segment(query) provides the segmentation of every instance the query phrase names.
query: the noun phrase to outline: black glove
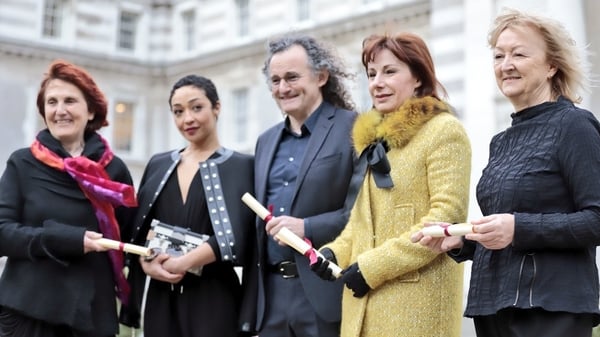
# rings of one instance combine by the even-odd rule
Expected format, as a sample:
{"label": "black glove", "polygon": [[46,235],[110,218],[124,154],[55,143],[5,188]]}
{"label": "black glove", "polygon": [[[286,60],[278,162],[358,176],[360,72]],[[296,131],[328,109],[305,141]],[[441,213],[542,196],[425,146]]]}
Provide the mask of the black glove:
{"label": "black glove", "polygon": [[332,273],[332,269],[329,267],[330,261],[336,262],[334,252],[327,248],[323,248],[323,250],[319,252],[326,258],[318,257],[316,262],[310,265],[311,270],[316,274],[323,280],[332,281],[336,280]]}
{"label": "black glove", "polygon": [[360,298],[367,294],[367,292],[371,289],[362,275],[362,274],[357,263],[354,263],[346,269],[342,271],[341,279],[349,289],[353,291],[353,297]]}

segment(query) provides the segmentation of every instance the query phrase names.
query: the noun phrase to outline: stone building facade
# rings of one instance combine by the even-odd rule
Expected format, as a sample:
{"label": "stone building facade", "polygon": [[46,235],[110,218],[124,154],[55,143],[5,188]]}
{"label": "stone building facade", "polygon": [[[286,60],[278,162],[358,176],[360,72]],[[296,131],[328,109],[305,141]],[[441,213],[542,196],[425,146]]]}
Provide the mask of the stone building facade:
{"label": "stone building facade", "polygon": [[[109,127],[101,130],[117,154],[127,162],[137,183],[145,164],[152,154],[183,146],[184,141],[173,125],[167,102],[171,86],[178,78],[191,73],[207,76],[215,82],[223,104],[218,130],[224,146],[252,154],[257,136],[268,127],[281,120],[282,116],[271,98],[262,71],[267,41],[272,37],[291,31],[307,33],[334,45],[356,77],[350,84],[357,107],[365,111],[370,105],[366,80],[360,59],[361,41],[370,34],[412,31],[424,37],[432,50],[438,76],[448,90],[449,100],[467,129],[473,146],[472,191],[487,160],[488,144],[493,134],[508,126],[511,107],[496,88],[493,76],[491,53],[486,41],[489,25],[503,6],[514,7],[552,16],[566,24],[579,46],[587,47],[586,61],[589,65],[591,78],[600,71],[593,55],[600,55],[600,25],[594,14],[600,12],[600,2],[592,0],[234,0],[0,0],[0,143],[0,170],[12,151],[19,147],[28,146],[43,123],[36,109],[35,99],[42,75],[52,60],[62,58],[83,66],[92,74],[109,99]],[[600,112],[600,96],[593,87],[584,98],[583,106],[594,112]],[[472,196],[469,218],[478,217],[479,211]]]}

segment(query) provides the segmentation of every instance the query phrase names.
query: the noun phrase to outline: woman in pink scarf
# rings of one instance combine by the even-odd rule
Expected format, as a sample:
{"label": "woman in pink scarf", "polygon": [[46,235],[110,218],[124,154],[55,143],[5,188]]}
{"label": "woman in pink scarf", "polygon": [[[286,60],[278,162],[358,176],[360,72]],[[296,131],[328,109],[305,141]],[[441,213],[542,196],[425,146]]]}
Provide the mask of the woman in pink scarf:
{"label": "woman in pink scarf", "polygon": [[5,269],[0,280],[0,336],[55,337],[72,336],[80,337],[113,336],[118,333],[116,296],[125,300],[129,289],[123,275],[123,257],[120,251],[108,251],[95,241],[101,237],[122,241],[120,224],[126,224],[130,212],[128,208],[137,204],[130,174],[124,163],[114,155],[107,143],[96,131],[106,125],[107,106],[106,99],[86,70],[61,60],[52,63],[41,84],[37,100],[38,109],[47,127],[39,133],[31,146],[16,151],[10,156],[0,182],[0,256],[8,256]]}

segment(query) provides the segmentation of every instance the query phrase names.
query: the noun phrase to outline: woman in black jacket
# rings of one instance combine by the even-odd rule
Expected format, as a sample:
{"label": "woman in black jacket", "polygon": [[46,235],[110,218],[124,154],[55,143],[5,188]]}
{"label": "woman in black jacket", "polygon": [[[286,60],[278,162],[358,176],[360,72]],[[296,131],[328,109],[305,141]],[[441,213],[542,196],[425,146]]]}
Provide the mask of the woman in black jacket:
{"label": "woman in black jacket", "polygon": [[[121,320],[126,325],[139,326],[140,308],[144,286],[145,274],[151,277],[148,289],[143,324],[145,337],[183,336],[234,337],[242,333],[252,333],[254,329],[256,274],[254,213],[240,201],[244,193],[253,191],[253,158],[221,147],[217,132],[217,122],[221,106],[215,85],[208,79],[200,76],[190,75],[180,79],[173,87],[169,101],[175,124],[188,143],[184,149],[155,155],[150,160],[143,175],[138,195],[140,205],[134,223],[133,243],[144,244],[153,219],[171,226],[175,226],[208,236],[208,240],[184,255],[177,257],[162,253],[150,261],[132,256],[130,262],[130,282],[133,289],[130,306],[123,308]],[[243,279],[241,285],[233,266],[243,266]],[[201,275],[185,272],[202,266]]]}
{"label": "woman in black jacket", "polygon": [[560,24],[549,19],[511,10],[497,17],[489,39],[494,54],[494,69],[498,87],[513,105],[512,125],[491,140],[489,161],[477,186],[477,199],[484,217],[471,222],[475,233],[466,235],[463,241],[459,236],[436,240],[416,234],[413,239],[436,250],[447,251],[458,261],[473,259],[470,287],[465,315],[473,318],[477,335],[487,337],[564,336],[587,337],[592,336],[592,327],[600,323],[598,274],[596,264],[596,247],[600,243],[600,124],[591,113],[574,105],[580,101],[577,91],[585,78],[577,50],[568,34]]}
{"label": "woman in black jacket", "polygon": [[123,272],[123,254],[117,251],[107,251],[95,241],[101,236],[120,241],[120,225],[128,223],[128,209],[121,206],[135,206],[135,195],[129,171],[121,160],[113,155],[107,143],[96,131],[106,125],[107,105],[104,96],[86,71],[65,61],[57,61],[51,64],[38,92],[37,105],[47,127],[39,133],[31,146],[15,151],[10,157],[0,182],[0,256],[8,256],[6,265],[0,280],[0,336],[47,337],[75,336],[80,337],[113,336],[119,332],[115,295],[126,301],[128,288]]}

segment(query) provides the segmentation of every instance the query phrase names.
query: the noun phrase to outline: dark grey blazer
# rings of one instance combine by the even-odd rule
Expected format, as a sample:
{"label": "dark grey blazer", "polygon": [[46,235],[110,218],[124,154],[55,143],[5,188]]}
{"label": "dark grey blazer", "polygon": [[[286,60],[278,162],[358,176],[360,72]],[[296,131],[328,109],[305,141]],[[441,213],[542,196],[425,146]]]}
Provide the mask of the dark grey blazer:
{"label": "dark grey blazer", "polygon": [[[298,174],[296,190],[292,202],[290,216],[308,219],[308,228],[307,233],[314,247],[318,248],[336,238],[347,223],[351,207],[344,207],[344,202],[357,160],[351,143],[351,130],[357,113],[337,108],[324,101],[322,110],[313,133],[312,133]],[[309,268],[307,258],[297,253],[295,257],[298,268],[300,280],[317,314],[325,321],[333,322],[341,320],[341,298],[343,283],[339,281],[331,282],[321,280]],[[255,196],[259,202],[265,206],[269,171],[284,129],[283,121],[263,133],[258,139],[255,152]],[[257,218],[257,229],[259,261],[259,283],[257,312],[257,327],[261,327],[265,313],[265,291],[266,244],[265,222]]]}

